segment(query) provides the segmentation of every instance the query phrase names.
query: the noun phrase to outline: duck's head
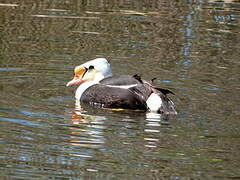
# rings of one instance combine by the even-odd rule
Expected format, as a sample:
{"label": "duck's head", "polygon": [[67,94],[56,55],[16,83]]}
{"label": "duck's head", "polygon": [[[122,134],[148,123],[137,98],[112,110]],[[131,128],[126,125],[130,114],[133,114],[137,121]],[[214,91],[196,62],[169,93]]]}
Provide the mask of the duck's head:
{"label": "duck's head", "polygon": [[88,81],[97,81],[97,82],[107,77],[112,76],[112,73],[110,65],[107,60],[108,59],[102,58],[99,58],[92,60],[85,63],[81,65],[75,67],[74,72],[74,78],[70,81],[68,82],[66,86],[68,86],[82,83]]}

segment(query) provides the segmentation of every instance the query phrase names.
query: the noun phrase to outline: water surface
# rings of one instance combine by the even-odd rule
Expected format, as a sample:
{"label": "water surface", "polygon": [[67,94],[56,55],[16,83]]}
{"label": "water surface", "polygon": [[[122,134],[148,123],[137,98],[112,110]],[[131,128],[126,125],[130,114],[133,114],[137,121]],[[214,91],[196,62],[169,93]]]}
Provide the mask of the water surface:
{"label": "water surface", "polygon": [[[239,64],[240,40],[239,36],[240,20],[240,5],[239,1],[134,1],[52,1],[11,1],[7,3],[0,0],[0,160],[0,178],[5,179],[236,179],[240,178],[239,167],[240,132],[239,125],[239,93],[240,87]],[[176,104],[179,114],[173,117],[150,113],[122,112],[110,111],[87,107],[82,110],[75,110],[74,101],[74,92],[76,87],[64,87],[71,78],[74,66],[98,57],[104,57],[110,60],[114,74],[140,74],[146,79],[157,77],[156,84],[162,87],[171,89],[176,95],[171,97]]]}

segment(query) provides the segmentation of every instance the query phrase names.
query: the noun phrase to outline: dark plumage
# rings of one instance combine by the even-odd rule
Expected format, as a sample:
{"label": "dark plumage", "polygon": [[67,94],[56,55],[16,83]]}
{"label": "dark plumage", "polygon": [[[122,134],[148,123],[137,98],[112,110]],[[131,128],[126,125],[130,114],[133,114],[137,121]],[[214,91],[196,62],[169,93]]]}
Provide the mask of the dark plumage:
{"label": "dark plumage", "polygon": [[120,108],[121,109],[142,110],[147,110],[147,105],[143,98],[139,96],[135,93],[132,91],[120,88],[108,86],[103,84],[97,84],[88,88],[83,94],[80,100],[81,102],[89,104],[93,106],[105,108],[111,108],[116,109]]}
{"label": "dark plumage", "polygon": [[[174,114],[176,113],[175,107],[171,100],[166,95],[170,93],[173,94],[173,92],[167,89],[160,88],[153,86],[153,84],[147,81],[140,79],[142,78],[138,75],[131,76],[127,75],[121,76],[112,76],[104,79],[100,81],[100,84],[93,85],[86,90],[80,100],[81,102],[89,104],[93,106],[107,108],[112,108],[116,109],[118,108],[136,110],[142,110],[146,111],[148,108],[146,102],[149,97],[152,93],[156,93],[163,99],[163,103],[161,108],[159,109],[159,113],[168,112]],[[136,85],[127,89],[116,87],[119,86],[130,86],[132,85]]]}

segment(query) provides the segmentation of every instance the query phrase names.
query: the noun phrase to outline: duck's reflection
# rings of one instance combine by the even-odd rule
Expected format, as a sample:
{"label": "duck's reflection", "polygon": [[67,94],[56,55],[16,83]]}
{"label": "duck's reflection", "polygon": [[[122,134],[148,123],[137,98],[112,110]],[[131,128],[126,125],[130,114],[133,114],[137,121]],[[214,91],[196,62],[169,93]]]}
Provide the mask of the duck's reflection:
{"label": "duck's reflection", "polygon": [[[72,151],[71,156],[81,158],[81,161],[84,167],[98,171],[105,168],[105,165],[111,163],[115,168],[133,167],[145,164],[150,164],[154,163],[150,157],[153,157],[163,151],[163,146],[161,137],[165,138],[164,134],[165,128],[169,126],[168,117],[160,114],[138,112],[116,111],[111,111],[102,109],[94,108],[90,106],[84,106],[82,110],[78,108],[71,113],[70,124],[69,128],[71,134],[69,144],[74,151]],[[132,166],[122,166],[122,164],[132,164]],[[165,164],[168,160],[164,160]]]}
{"label": "duck's reflection", "polygon": [[88,115],[85,110],[79,109],[77,109],[71,113],[71,117],[70,122],[73,125],[69,127],[71,131],[71,139],[69,143],[70,144],[74,146],[86,147],[91,148],[100,148],[104,142],[104,139],[103,130],[105,127],[103,124],[106,119],[106,117],[102,116]]}
{"label": "duck's reflection", "polygon": [[[147,134],[150,136],[144,137],[144,142],[145,147],[152,148],[157,148],[157,146],[159,142],[159,136],[158,136],[161,132],[161,127],[159,126],[165,126],[170,124],[168,120],[169,120],[169,115],[165,115],[156,113],[148,112],[150,113],[146,113],[146,122],[145,126],[144,131],[147,136]],[[153,134],[157,134],[156,136]]]}
{"label": "duck's reflection", "polygon": [[[114,144],[114,139],[121,137],[117,143],[119,144],[122,140],[122,144],[127,144],[128,140],[124,140],[123,141],[122,137],[133,139],[133,135],[138,136],[138,134],[141,134],[143,145],[147,147],[156,147],[155,143],[158,142],[158,136],[154,136],[155,133],[161,133],[161,126],[165,127],[169,125],[169,117],[161,114],[153,113],[126,112],[122,111],[121,112],[117,112],[95,108],[89,106],[82,108],[80,106],[76,106],[76,110],[72,112],[70,121],[73,126],[70,126],[71,132],[72,134],[70,144],[76,146],[88,147],[93,148],[100,148],[105,145],[110,143],[105,141],[110,141]],[[83,110],[87,108],[87,111]],[[111,135],[109,137],[109,131]],[[112,137],[114,133],[115,137]]]}

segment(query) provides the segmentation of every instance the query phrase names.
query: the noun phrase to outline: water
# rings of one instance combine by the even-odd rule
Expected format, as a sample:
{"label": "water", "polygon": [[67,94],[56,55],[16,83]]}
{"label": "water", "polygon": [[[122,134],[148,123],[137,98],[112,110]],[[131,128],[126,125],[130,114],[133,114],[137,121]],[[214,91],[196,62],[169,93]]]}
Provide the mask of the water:
{"label": "water", "polygon": [[[142,179],[240,179],[239,166],[240,133],[239,124],[239,93],[240,87],[239,64],[240,40],[239,36],[240,20],[240,5],[239,1],[113,1],[14,1],[0,1],[0,163],[0,179]],[[146,79],[157,77],[156,83],[175,92],[176,96],[172,96],[179,112],[178,116],[170,117],[149,113],[121,112],[102,110],[85,106],[84,111],[74,110],[74,92],[76,87],[64,87],[71,78],[74,66],[97,57],[104,57],[110,60],[115,74],[140,74]]]}

